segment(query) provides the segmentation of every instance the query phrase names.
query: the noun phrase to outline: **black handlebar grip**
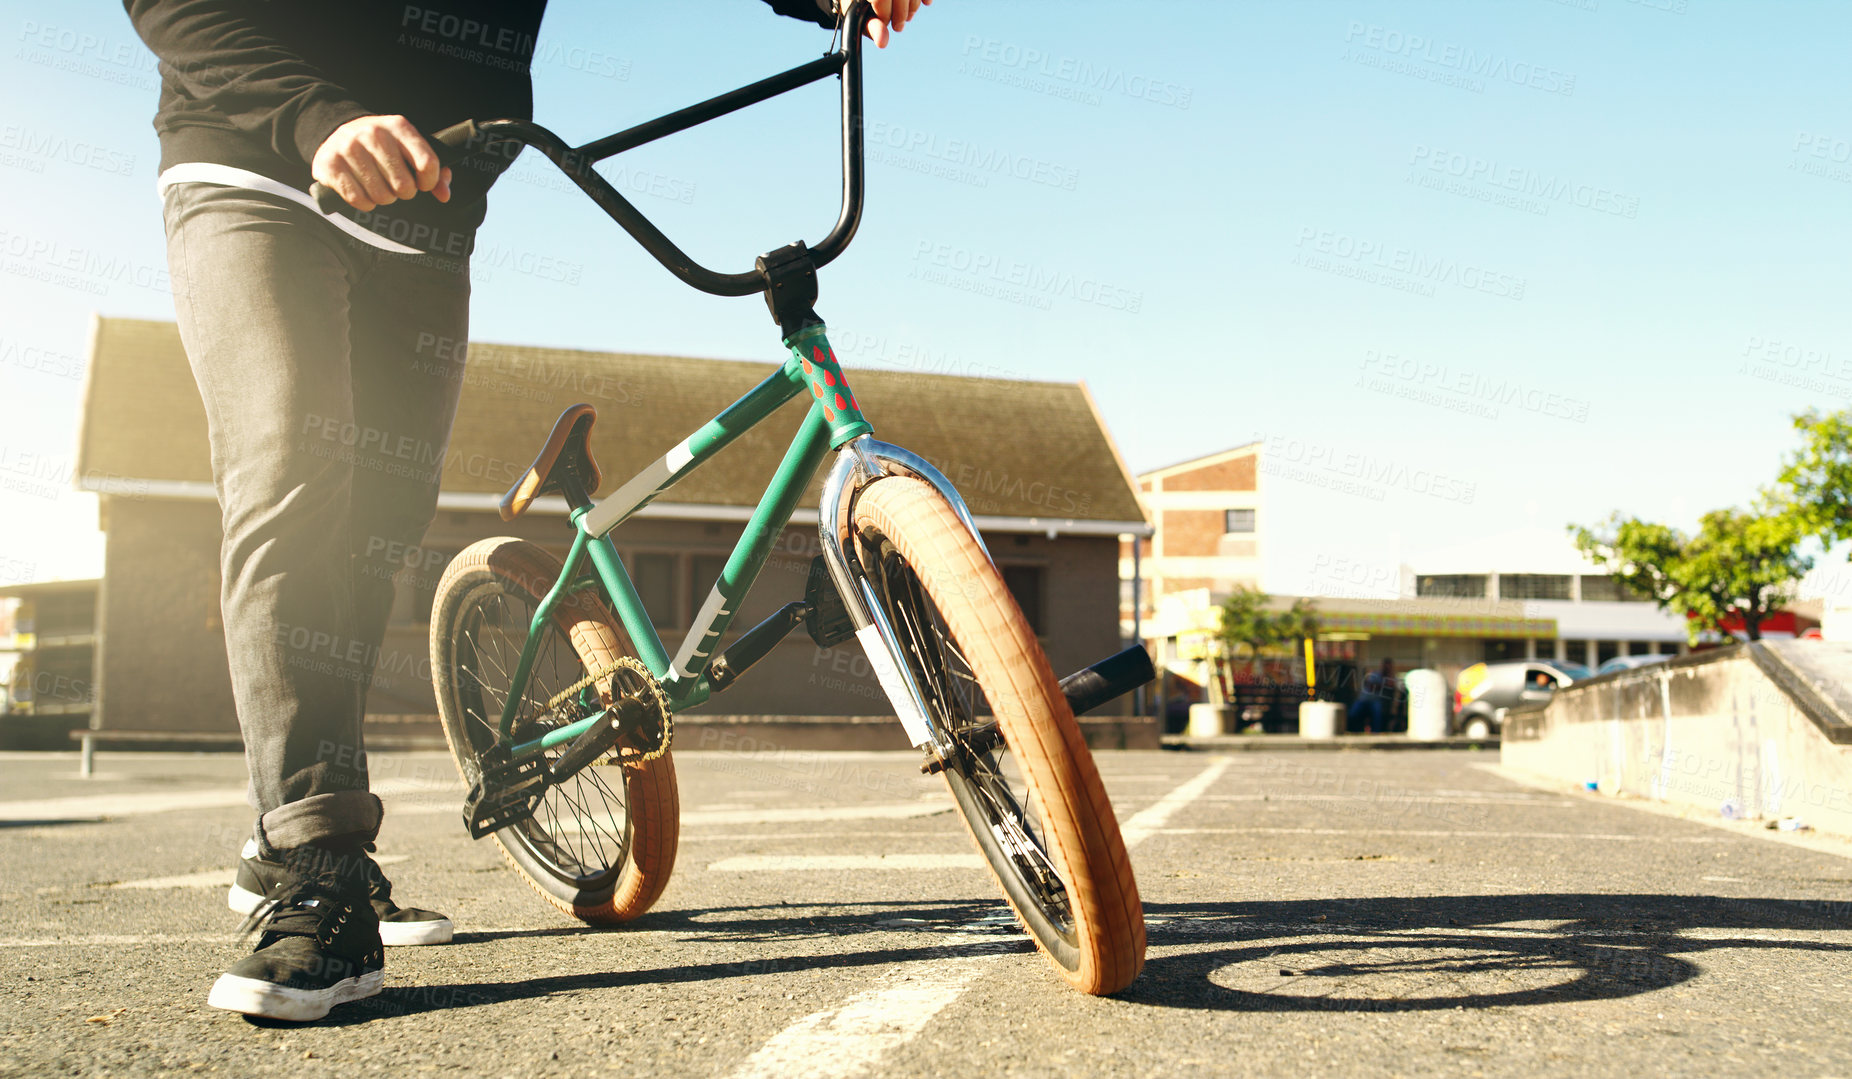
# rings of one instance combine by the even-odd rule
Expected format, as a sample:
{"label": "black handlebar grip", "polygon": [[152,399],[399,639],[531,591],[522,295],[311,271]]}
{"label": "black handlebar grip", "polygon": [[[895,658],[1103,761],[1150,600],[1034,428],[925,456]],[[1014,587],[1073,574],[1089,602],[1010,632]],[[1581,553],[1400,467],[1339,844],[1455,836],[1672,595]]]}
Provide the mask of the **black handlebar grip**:
{"label": "black handlebar grip", "polygon": [[310,185],[309,193],[322,213],[326,215],[340,214],[350,208],[344,198],[333,189],[319,182],[315,182]]}
{"label": "black handlebar grip", "polygon": [[1142,646],[1135,645],[1064,678],[1059,684],[1076,717],[1156,678],[1156,672],[1148,653]]}
{"label": "black handlebar grip", "polygon": [[[478,129],[474,120],[466,120],[425,136],[442,164],[448,166],[470,153],[471,145],[478,139]],[[330,215],[344,213],[351,208],[345,199],[336,191],[318,181],[311,184],[309,193],[322,213]]]}

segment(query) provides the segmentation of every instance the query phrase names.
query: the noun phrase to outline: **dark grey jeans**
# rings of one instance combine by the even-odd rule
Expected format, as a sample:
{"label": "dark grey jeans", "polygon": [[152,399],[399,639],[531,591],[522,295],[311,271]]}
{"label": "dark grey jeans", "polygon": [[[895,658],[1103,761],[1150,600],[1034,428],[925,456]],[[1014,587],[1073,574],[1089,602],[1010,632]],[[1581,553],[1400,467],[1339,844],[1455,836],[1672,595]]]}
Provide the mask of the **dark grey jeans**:
{"label": "dark grey jeans", "polygon": [[381,804],[370,792],[362,732],[365,701],[394,596],[391,574],[432,521],[448,438],[461,386],[469,285],[466,259],[399,256],[350,239],[299,206],[258,193],[202,184],[181,184],[165,193],[165,221],[178,324],[207,414],[212,467],[223,524],[221,608],[233,690],[244,740],[259,842],[271,850],[378,830]]}

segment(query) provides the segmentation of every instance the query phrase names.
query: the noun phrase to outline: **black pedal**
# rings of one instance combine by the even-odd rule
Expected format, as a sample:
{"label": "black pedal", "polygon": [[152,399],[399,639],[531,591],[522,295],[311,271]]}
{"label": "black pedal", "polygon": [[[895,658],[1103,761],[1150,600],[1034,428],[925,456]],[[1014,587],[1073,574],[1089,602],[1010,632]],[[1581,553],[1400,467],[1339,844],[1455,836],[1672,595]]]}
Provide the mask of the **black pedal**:
{"label": "black pedal", "polygon": [[810,566],[804,598],[810,609],[805,618],[806,629],[819,648],[828,648],[854,637],[854,625],[823,557],[813,556]]}
{"label": "black pedal", "polygon": [[543,759],[536,754],[517,761],[502,761],[491,765],[489,754],[484,754],[482,774],[467,793],[463,819],[473,839],[478,839],[530,817],[550,781]]}

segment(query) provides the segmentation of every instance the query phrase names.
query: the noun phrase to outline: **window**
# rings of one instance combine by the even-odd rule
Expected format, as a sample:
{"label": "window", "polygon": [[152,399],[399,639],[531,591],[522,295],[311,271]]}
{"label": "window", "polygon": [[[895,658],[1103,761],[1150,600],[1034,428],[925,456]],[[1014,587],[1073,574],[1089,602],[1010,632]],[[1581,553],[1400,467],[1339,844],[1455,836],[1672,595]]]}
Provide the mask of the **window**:
{"label": "window", "polygon": [[632,577],[637,593],[653,623],[660,627],[675,627],[680,625],[677,608],[676,583],[677,558],[674,554],[643,553],[633,556]]}
{"label": "window", "polygon": [[1483,598],[1487,597],[1488,579],[1487,575],[1429,575],[1417,577],[1417,596],[1421,598]]}
{"label": "window", "polygon": [[1526,659],[1525,640],[1493,639],[1484,641],[1483,661],[1487,663],[1497,663]]}
{"label": "window", "polygon": [[1582,601],[1599,602],[1618,602],[1625,598],[1625,590],[1617,578],[1605,575],[1582,575],[1580,581]]}
{"label": "window", "polygon": [[1224,533],[1237,533],[1250,534],[1256,532],[1256,510],[1251,508],[1225,510]]}
{"label": "window", "polygon": [[40,637],[53,637],[91,634],[95,628],[95,592],[71,592],[43,595],[34,600],[33,625],[26,628],[34,630]]}
{"label": "window", "polygon": [[1609,640],[1599,640],[1597,644],[1594,664],[1597,668],[1601,664],[1622,654],[1621,648],[1622,642]]}
{"label": "window", "polygon": [[696,554],[691,557],[691,605],[698,610],[700,604],[704,603],[719,579],[726,562],[726,556],[719,554]]}
{"label": "window", "polygon": [[1568,600],[1571,596],[1571,575],[1515,574],[1500,575],[1499,584],[1499,598],[1506,600]]}
{"label": "window", "polygon": [[1022,611],[1031,628],[1039,638],[1044,633],[1043,590],[1045,571],[1043,567],[1027,565],[1006,565],[1001,568],[1004,583]]}

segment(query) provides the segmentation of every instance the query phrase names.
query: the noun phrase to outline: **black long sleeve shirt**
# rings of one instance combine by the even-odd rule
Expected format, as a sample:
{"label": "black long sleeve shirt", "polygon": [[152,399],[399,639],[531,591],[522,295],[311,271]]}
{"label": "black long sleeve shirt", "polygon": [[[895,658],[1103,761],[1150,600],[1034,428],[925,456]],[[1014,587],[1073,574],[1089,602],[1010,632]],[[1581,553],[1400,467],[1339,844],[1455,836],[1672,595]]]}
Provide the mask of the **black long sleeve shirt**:
{"label": "black long sleeve shirt", "polygon": [[[311,183],[310,164],[319,146],[342,124],[366,115],[403,115],[421,130],[433,131],[466,119],[532,118],[531,66],[546,0],[455,0],[394,4],[367,0],[123,0],[136,31],[157,56],[162,86],[154,125],[161,141],[161,168],[192,161],[231,165],[304,190]],[[390,207],[393,216],[446,229],[473,229],[484,216],[483,195],[507,161],[459,171],[448,205],[424,196]],[[781,14],[832,26],[828,0],[764,0]]]}

